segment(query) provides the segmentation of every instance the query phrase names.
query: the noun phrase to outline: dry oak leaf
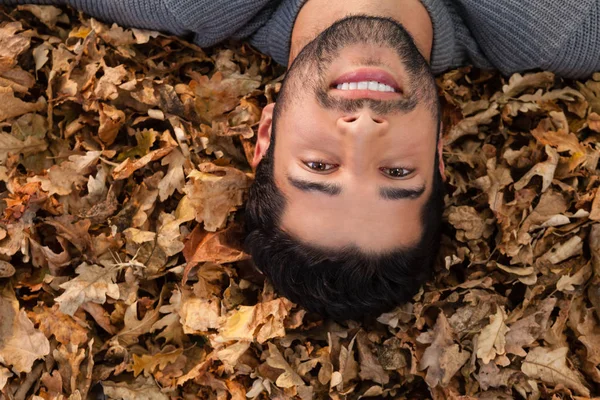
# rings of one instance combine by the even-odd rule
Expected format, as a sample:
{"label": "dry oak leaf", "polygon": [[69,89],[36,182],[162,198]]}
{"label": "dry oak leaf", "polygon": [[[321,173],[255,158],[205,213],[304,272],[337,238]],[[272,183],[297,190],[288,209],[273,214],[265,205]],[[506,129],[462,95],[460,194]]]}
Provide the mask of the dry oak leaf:
{"label": "dry oak leaf", "polygon": [[216,342],[226,342],[236,340],[243,340],[252,341],[256,339],[259,343],[263,343],[271,338],[285,336],[284,320],[288,314],[292,306],[291,302],[284,298],[279,298],[266,302],[257,304],[253,306],[242,306],[230,313],[225,318],[225,323],[220,327],[219,334],[215,339]]}
{"label": "dry oak leaf", "polygon": [[62,287],[66,291],[55,299],[59,306],[60,311],[72,317],[77,310],[84,302],[91,301],[100,304],[105,304],[107,296],[115,299],[119,299],[119,288],[115,281],[118,269],[114,266],[110,267],[105,267],[97,265],[90,265],[84,262],[76,268],[77,277],[60,285],[61,289]]}
{"label": "dry oak leaf", "polygon": [[4,367],[0,366],[0,391],[4,388],[9,378],[13,375],[11,371],[10,373],[10,370]]}
{"label": "dry oak leaf", "polygon": [[27,373],[31,372],[32,366],[35,361],[49,354],[50,350],[50,343],[44,334],[35,328],[33,322],[28,318],[24,309],[19,309],[19,305],[11,286],[6,285],[0,294],[0,363],[11,368],[14,372],[19,373],[23,372]]}
{"label": "dry oak leaf", "polygon": [[87,329],[78,324],[72,317],[62,313],[58,309],[58,304],[51,308],[45,306],[37,307],[30,315],[34,321],[39,324],[39,328],[49,339],[53,334],[57,341],[65,345],[70,343],[77,347],[81,344],[88,342]]}
{"label": "dry oak leaf", "polygon": [[133,354],[133,364],[132,369],[136,378],[143,370],[145,376],[150,376],[157,368],[163,370],[167,365],[175,362],[179,356],[183,354],[183,348],[174,348],[173,346],[169,346],[159,353],[153,354],[152,355],[146,354],[141,355]]}
{"label": "dry oak leaf", "polygon": [[330,388],[336,386],[340,392],[349,390],[348,385],[350,382],[358,377],[358,370],[359,366],[356,360],[355,360],[353,347],[356,339],[356,334],[350,342],[347,347],[342,345],[340,349],[339,358],[339,371],[333,372],[330,384]]}
{"label": "dry oak leaf", "polygon": [[556,149],[550,146],[546,145],[545,150],[548,156],[547,160],[539,163],[529,170],[519,181],[514,184],[514,188],[517,190],[523,189],[529,182],[533,176],[539,175],[542,179],[542,193],[547,190],[552,182],[559,160],[559,155]]}
{"label": "dry oak leaf", "polygon": [[580,374],[567,366],[567,359],[568,347],[561,347],[554,350],[550,350],[544,347],[537,347],[530,350],[521,367],[522,372],[532,379],[540,379],[546,383],[552,385],[562,384],[567,387],[574,390],[584,396],[590,396],[590,392],[586,386],[582,383]]}
{"label": "dry oak leaf", "polygon": [[454,344],[452,329],[448,322],[446,317],[443,312],[440,312],[432,333],[432,343],[425,351],[419,361],[419,370],[423,370],[427,369],[425,380],[430,387],[443,386],[447,386],[452,378],[469,358],[471,354],[467,351],[461,351],[458,344]]}
{"label": "dry oak leaf", "polygon": [[550,118],[542,120],[536,128],[531,131],[532,135],[543,145],[549,145],[557,148],[558,152],[568,152],[572,154],[569,160],[569,169],[573,172],[581,163],[585,162],[587,150],[579,141],[576,135],[570,132],[567,118],[564,112],[560,112],[550,111]]}
{"label": "dry oak leaf", "polygon": [[476,376],[476,378],[484,391],[491,387],[497,388],[503,386],[508,386],[509,380],[514,374],[518,373],[518,370],[515,370],[507,368],[500,368],[494,363],[482,364],[480,363],[479,371]]}
{"label": "dry oak leaf", "polygon": [[223,230],[214,233],[203,230],[198,224],[186,239],[183,249],[183,255],[187,263],[184,271],[183,282],[186,282],[188,273],[193,267],[199,263],[210,262],[218,264],[230,263],[242,260],[249,257],[242,251],[239,236],[239,227],[231,226]]}
{"label": "dry oak leaf", "polygon": [[220,167],[210,163],[203,163],[198,166],[199,170],[193,170],[188,176],[189,179],[184,190],[196,212],[196,220],[199,222],[204,222],[204,229],[208,231],[213,232],[224,226],[230,212],[243,204],[243,196],[250,185],[250,178],[244,173],[238,169],[227,167]]}
{"label": "dry oak leaf", "polygon": [[138,301],[135,301],[134,303],[127,307],[124,317],[124,328],[115,335],[118,340],[126,345],[131,345],[138,342],[138,337],[153,330],[153,325],[160,319],[160,312],[159,312],[163,299],[161,294],[159,302],[156,308],[152,310],[148,310],[142,319],[138,319]]}
{"label": "dry oak leaf", "polygon": [[44,110],[46,107],[45,101],[41,98],[35,103],[31,103],[25,102],[14,96],[14,92],[12,88],[8,87],[0,86],[0,104],[3,104],[0,108],[0,122],[4,121],[8,119],[32,112],[38,112]]}
{"label": "dry oak leaf", "polygon": [[163,202],[177,190],[179,193],[183,193],[183,188],[185,184],[185,176],[183,168],[186,158],[179,149],[176,149],[161,160],[161,165],[168,165],[169,167],[167,172],[163,178],[158,184],[159,196],[160,201]]}
{"label": "dry oak leaf", "polygon": [[447,135],[444,136],[444,145],[449,145],[458,139],[466,135],[476,135],[479,131],[479,126],[489,124],[492,122],[492,118],[500,113],[498,110],[498,104],[493,103],[488,109],[468,118],[463,119],[451,128]]}
{"label": "dry oak leaf", "polygon": [[533,344],[539,337],[545,333],[548,326],[550,315],[554,309],[557,299],[552,296],[543,300],[537,307],[536,311],[529,315],[518,320],[510,325],[510,329],[506,336],[506,353],[517,355],[521,357],[526,357],[527,353],[524,348]]}
{"label": "dry oak leaf", "polygon": [[210,299],[199,298],[194,296],[184,296],[181,307],[179,311],[181,325],[183,326],[184,333],[189,334],[200,334],[209,330],[219,328],[220,324],[220,302],[218,298],[214,297]]}
{"label": "dry oak leaf", "polygon": [[110,146],[116,138],[119,131],[126,121],[126,116],[124,112],[112,106],[101,102],[99,112],[99,119],[98,136],[103,143],[107,146]]}
{"label": "dry oak leaf", "polygon": [[376,355],[372,352],[371,348],[373,347],[364,331],[360,331],[357,336],[357,346],[360,363],[360,370],[359,375],[362,380],[371,380],[382,385],[386,385],[389,381],[388,373],[384,370]]}
{"label": "dry oak leaf", "polygon": [[198,114],[205,122],[209,122],[227,112],[232,110],[238,105],[240,98],[248,94],[259,87],[261,79],[260,76],[251,76],[246,74],[242,75],[237,72],[224,76],[222,72],[218,71],[210,79],[206,76],[199,76],[197,80],[192,80],[189,85],[190,89],[195,93],[195,107]]}
{"label": "dry oak leaf", "polygon": [[273,368],[282,369],[284,372],[280,374],[275,383],[279,387],[284,388],[297,387],[299,397],[304,400],[312,399],[312,394],[313,388],[310,386],[306,386],[304,381],[285,359],[278,349],[277,346],[270,342],[268,342],[269,356],[267,359],[267,364]]}
{"label": "dry oak leaf", "polygon": [[600,221],[600,188],[597,188],[596,191],[594,199],[592,203],[590,214],[588,218],[594,221]]}
{"label": "dry oak leaf", "polygon": [[477,347],[476,349],[477,357],[481,359],[485,365],[487,364],[498,355],[505,355],[506,333],[510,330],[505,323],[506,319],[506,315],[502,307],[497,307],[496,314],[490,316],[490,323],[482,329],[477,341]]}
{"label": "dry oak leaf", "polygon": [[215,351],[215,359],[220,360],[224,365],[228,373],[234,373],[234,367],[236,366],[239,359],[248,349],[251,343],[250,341],[239,341],[233,344]]}
{"label": "dry oak leaf", "polygon": [[517,96],[527,90],[535,88],[547,88],[553,84],[555,77],[553,73],[545,71],[543,72],[533,73],[527,74],[523,76],[518,73],[513,74],[509,79],[509,83],[502,87],[503,94],[499,95],[498,101],[505,101],[516,96]]}
{"label": "dry oak leaf", "polygon": [[132,382],[121,382],[117,383],[110,381],[105,381],[101,383],[103,388],[104,394],[111,399],[136,400],[169,400],[169,398],[166,394],[162,393],[152,377],[147,377],[146,379],[139,377]]}
{"label": "dry oak leaf", "polygon": [[24,5],[16,7],[18,10],[22,10],[31,12],[34,16],[38,18],[42,23],[50,28],[54,28],[57,22],[65,23],[69,23],[69,19],[67,15],[63,14],[62,10],[56,7],[48,5]]}
{"label": "dry oak leaf", "polygon": [[14,275],[16,271],[12,264],[6,261],[0,260],[0,278],[6,278],[10,277]]}
{"label": "dry oak leaf", "polygon": [[484,217],[483,213],[479,212],[474,208],[470,206],[451,206],[448,210],[448,220],[456,229],[460,231],[457,235],[457,238],[463,237],[468,240],[474,240],[484,238],[488,238],[493,232],[493,226]]}
{"label": "dry oak leaf", "polygon": [[0,163],[4,163],[10,154],[18,154],[27,155],[39,153],[47,149],[48,145],[44,139],[37,137],[29,136],[23,141],[8,133],[0,133]]}
{"label": "dry oak leaf", "polygon": [[600,276],[600,223],[595,223],[591,228],[588,239],[588,242],[591,255],[591,261],[593,269],[595,276]]}
{"label": "dry oak leaf", "polygon": [[27,182],[40,182],[42,189],[50,195],[56,194],[60,196],[65,196],[70,194],[74,188],[78,188],[84,185],[88,180],[83,176],[83,171],[77,168],[77,163],[70,161],[65,161],[58,165],[53,165],[48,171],[46,176],[38,175],[28,178]]}
{"label": "dry oak leaf", "polygon": [[112,175],[113,179],[118,180],[125,179],[132,175],[134,172],[150,163],[150,162],[158,160],[167,155],[173,150],[173,147],[162,147],[164,148],[157,149],[150,152],[144,156],[134,161],[130,158],[128,158],[112,170]]}
{"label": "dry oak leaf", "polygon": [[16,34],[17,32],[22,30],[24,26],[19,22],[7,22],[0,25],[0,72],[7,71],[17,64],[17,57],[22,53],[29,48],[31,39],[25,35]]}
{"label": "dry oak leaf", "polygon": [[114,68],[103,65],[104,74],[97,82],[94,91],[95,96],[103,100],[115,100],[118,96],[118,90],[117,85],[121,84],[127,75],[127,71],[124,65],[120,65]]}
{"label": "dry oak leaf", "polygon": [[570,238],[564,242],[557,242],[553,247],[540,257],[537,259],[540,261],[547,261],[555,265],[560,263],[565,260],[569,258],[582,253],[583,249],[583,241],[579,236],[575,235]]}
{"label": "dry oak leaf", "polygon": [[557,290],[564,292],[569,291],[571,292],[575,290],[574,284],[578,286],[583,284],[592,276],[592,271],[590,263],[586,263],[583,267],[578,270],[575,274],[571,275],[566,274],[561,277],[556,284]]}

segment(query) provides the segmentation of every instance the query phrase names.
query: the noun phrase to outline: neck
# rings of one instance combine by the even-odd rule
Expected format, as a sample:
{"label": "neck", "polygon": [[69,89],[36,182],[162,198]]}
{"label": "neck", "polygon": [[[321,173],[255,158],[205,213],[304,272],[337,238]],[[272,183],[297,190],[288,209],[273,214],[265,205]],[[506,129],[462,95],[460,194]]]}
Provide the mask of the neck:
{"label": "neck", "polygon": [[419,0],[308,0],[298,14],[292,33],[290,55],[288,65],[291,65],[294,59],[305,46],[322,32],[338,20],[351,15],[361,14],[365,15],[392,18],[402,24],[413,38],[418,49],[429,63],[433,39],[433,28],[429,14]]}

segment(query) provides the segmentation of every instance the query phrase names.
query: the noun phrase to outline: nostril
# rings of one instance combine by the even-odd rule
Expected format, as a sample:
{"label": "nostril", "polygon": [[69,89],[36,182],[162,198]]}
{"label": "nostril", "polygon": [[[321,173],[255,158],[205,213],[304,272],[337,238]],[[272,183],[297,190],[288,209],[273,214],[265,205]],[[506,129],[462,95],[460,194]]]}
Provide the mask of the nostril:
{"label": "nostril", "polygon": [[347,116],[349,117],[344,117],[343,120],[344,122],[351,123],[356,121],[357,119],[357,117],[351,116]]}
{"label": "nostril", "polygon": [[380,124],[384,122],[384,120],[377,118],[373,118],[372,116],[372,119],[375,123]]}

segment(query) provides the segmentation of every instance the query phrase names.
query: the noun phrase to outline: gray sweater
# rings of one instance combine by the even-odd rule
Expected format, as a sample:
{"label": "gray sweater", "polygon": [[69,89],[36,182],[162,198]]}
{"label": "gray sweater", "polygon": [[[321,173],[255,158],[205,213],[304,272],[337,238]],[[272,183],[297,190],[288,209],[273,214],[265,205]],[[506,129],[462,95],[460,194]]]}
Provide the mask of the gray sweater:
{"label": "gray sweater", "polygon": [[[600,0],[421,0],[429,12],[433,23],[434,37],[431,65],[434,73],[440,73],[448,69],[469,63],[486,68],[496,68],[505,74],[537,68],[553,71],[563,76],[583,78],[600,69]],[[179,35],[193,35],[194,42],[203,47],[211,46],[227,38],[245,39],[279,63],[285,65],[288,58],[291,33],[296,16],[305,0],[0,0],[0,4],[11,5],[31,3],[42,4],[68,4],[96,18],[126,26],[157,30]]]}

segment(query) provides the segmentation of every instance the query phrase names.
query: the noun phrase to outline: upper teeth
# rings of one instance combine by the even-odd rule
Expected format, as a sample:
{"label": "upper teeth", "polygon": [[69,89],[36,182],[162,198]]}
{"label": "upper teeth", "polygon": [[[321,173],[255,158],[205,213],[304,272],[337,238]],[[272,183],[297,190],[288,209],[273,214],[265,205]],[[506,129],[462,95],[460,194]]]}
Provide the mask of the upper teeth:
{"label": "upper teeth", "polygon": [[376,81],[363,81],[359,82],[349,82],[338,84],[335,88],[342,90],[368,90],[384,92],[395,92],[395,89],[385,84],[380,83]]}

